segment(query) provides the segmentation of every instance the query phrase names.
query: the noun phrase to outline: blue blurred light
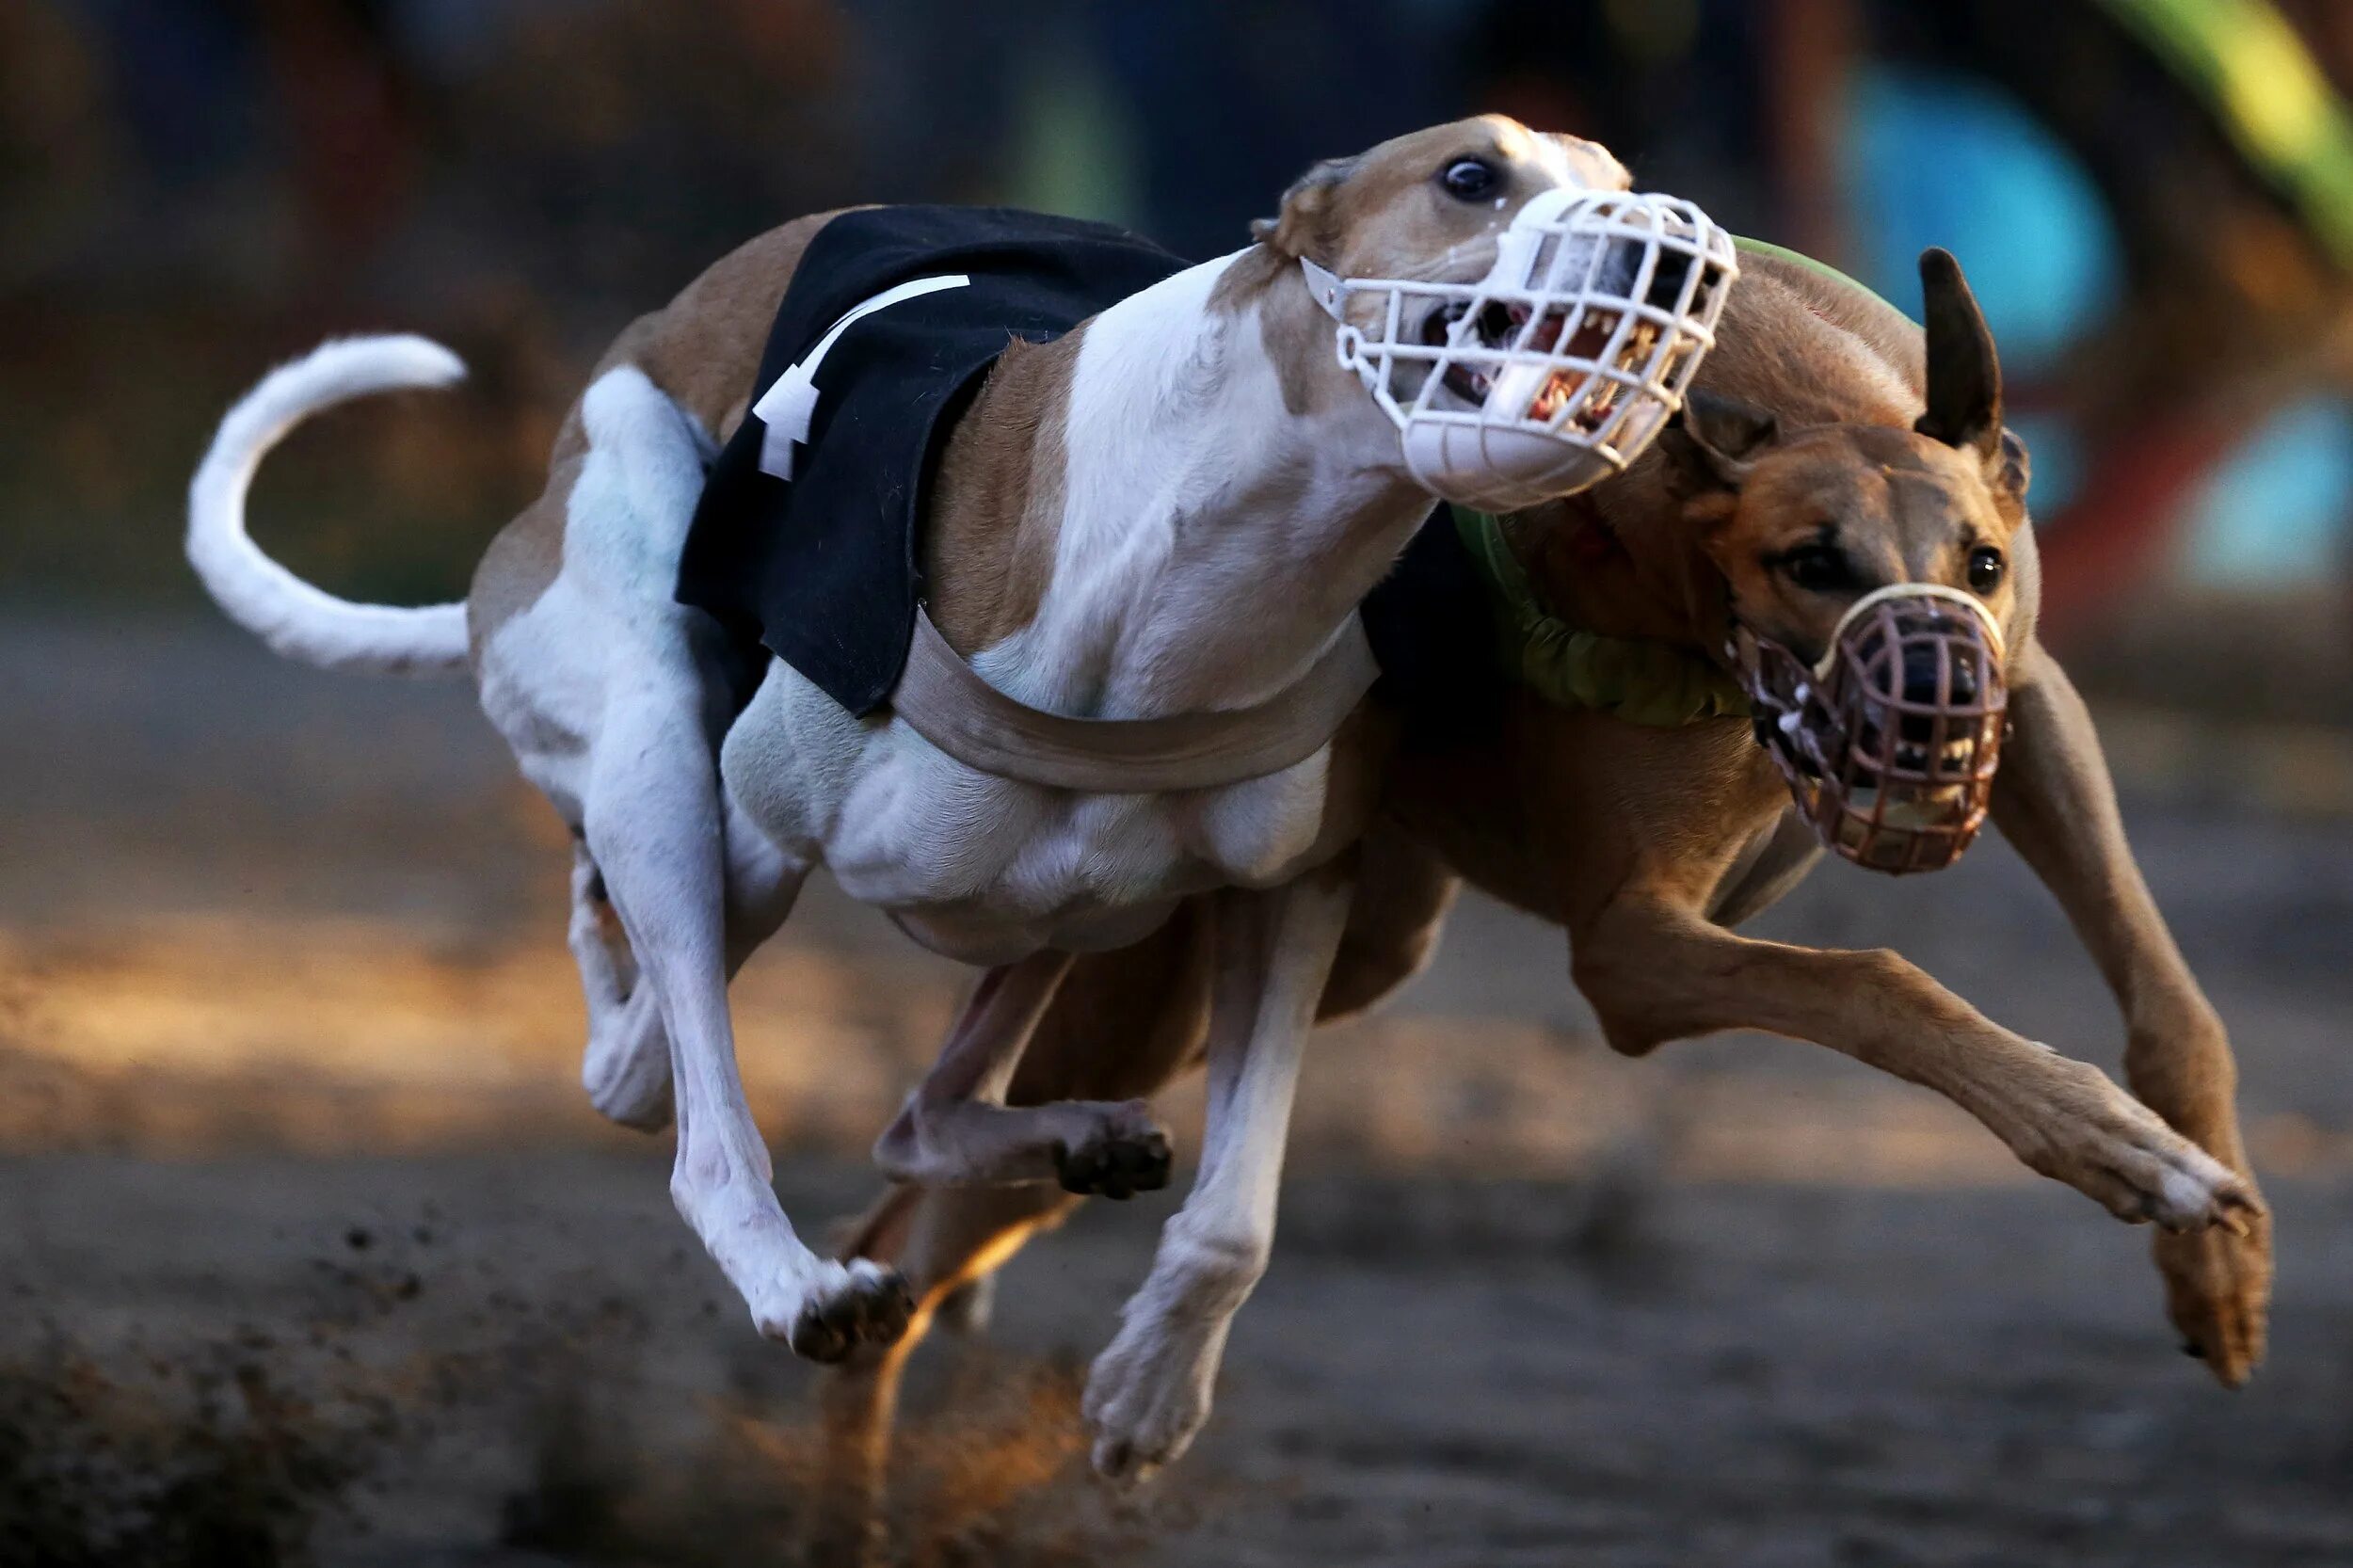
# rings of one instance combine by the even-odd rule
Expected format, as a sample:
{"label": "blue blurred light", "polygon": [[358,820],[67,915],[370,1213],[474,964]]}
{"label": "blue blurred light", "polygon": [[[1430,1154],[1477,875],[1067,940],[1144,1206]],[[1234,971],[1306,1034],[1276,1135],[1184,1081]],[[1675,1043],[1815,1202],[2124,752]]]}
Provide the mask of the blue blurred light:
{"label": "blue blurred light", "polygon": [[2100,323],[2122,293],[2119,244],[2098,191],[2072,155],[2005,91],[1979,79],[1872,66],[1855,72],[1844,169],[1863,280],[1915,316],[1918,311],[1917,255],[1927,246],[1944,246],[1958,256],[1997,337],[2006,369],[2032,376]]}
{"label": "blue blurred light", "polygon": [[2317,396],[2289,406],[2247,438],[2206,479],[2186,504],[2180,538],[2182,568],[2195,582],[2236,587],[2286,587],[2332,578],[2345,566],[2345,529],[2353,502],[2353,406],[2335,396]]}

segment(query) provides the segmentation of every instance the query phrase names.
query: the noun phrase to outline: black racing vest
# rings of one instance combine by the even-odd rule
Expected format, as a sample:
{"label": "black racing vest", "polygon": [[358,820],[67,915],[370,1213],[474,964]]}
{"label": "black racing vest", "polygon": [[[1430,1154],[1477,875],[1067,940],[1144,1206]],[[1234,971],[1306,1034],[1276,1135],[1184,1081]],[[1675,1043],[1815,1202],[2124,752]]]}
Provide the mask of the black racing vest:
{"label": "black racing vest", "polygon": [[766,424],[749,413],[712,466],[682,554],[677,599],[710,613],[740,638],[757,641],[856,715],[882,705],[903,670],[920,593],[921,529],[927,486],[951,427],[1011,338],[1046,342],[1186,266],[1181,259],[1140,237],[1106,225],[1009,209],[914,205],[858,210],[831,219],[811,240],[787,288],[760,365],[755,401],[857,306],[910,280],[962,273],[971,283],[903,300],[857,319],[826,350],[815,374],[816,400],[807,443],[794,449],[790,482],[760,469]]}
{"label": "black racing vest", "polygon": [[[915,205],[857,210],[833,218],[812,238],[784,294],[750,394],[755,403],[853,310],[911,280],[963,274],[970,284],[908,297],[857,318],[829,345],[814,374],[815,402],[806,441],[792,448],[790,481],[761,469],[768,429],[750,412],[712,463],[683,550],[676,599],[714,616],[736,645],[735,704],[749,700],[763,646],[854,714],[866,715],[884,704],[904,668],[920,594],[921,529],[929,480],[951,428],[1011,338],[1046,342],[1186,266],[1180,258],[1138,236],[1107,225],[1010,209]],[[1384,672],[1382,694],[1412,713],[1458,716],[1496,689],[1485,600],[1443,506],[1363,608],[1367,631]]]}

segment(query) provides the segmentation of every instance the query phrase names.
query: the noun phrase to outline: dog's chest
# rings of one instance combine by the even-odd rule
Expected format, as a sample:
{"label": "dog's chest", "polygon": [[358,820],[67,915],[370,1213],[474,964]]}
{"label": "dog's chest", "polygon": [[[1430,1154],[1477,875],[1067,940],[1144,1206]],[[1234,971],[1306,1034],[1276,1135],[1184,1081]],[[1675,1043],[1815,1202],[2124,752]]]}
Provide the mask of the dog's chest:
{"label": "dog's chest", "polygon": [[1335,755],[1331,747],[1281,773],[1219,789],[1163,795],[1096,795],[1038,788],[989,776],[949,758],[893,718],[855,719],[780,662],[730,733],[722,759],[728,787],[746,811],[782,846],[825,864],[853,898],[891,911],[918,940],[968,962],[1000,962],[1044,946],[1087,949],[1122,945],[1150,930],[1177,898],[1220,886],[1269,887],[1295,873],[1331,840],[1326,805]]}

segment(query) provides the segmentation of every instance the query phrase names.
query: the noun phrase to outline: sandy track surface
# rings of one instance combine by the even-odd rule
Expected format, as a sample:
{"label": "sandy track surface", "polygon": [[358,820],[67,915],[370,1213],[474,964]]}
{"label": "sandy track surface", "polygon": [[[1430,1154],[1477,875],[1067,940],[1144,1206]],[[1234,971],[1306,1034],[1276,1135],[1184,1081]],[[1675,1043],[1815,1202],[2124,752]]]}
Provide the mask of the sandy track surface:
{"label": "sandy track surface", "polygon": [[[1291,1184],[1276,1265],[1239,1321],[1215,1419],[1190,1459],[1131,1498],[1087,1477],[1074,1418],[1079,1375],[1144,1269],[1163,1200],[1090,1213],[1012,1266],[987,1345],[935,1344],[917,1362],[891,1513],[895,1560],[921,1562],[1252,1564],[2062,1564],[2179,1568],[2353,1562],[2353,1198],[2344,1188],[2276,1187],[2282,1234],[2301,1243],[2282,1283],[2271,1371],[2239,1396],[2223,1395],[2164,1342],[2139,1242],[2067,1194],[1694,1186],[1625,1177],[1522,1185],[1317,1173]],[[56,1157],[0,1172],[10,1292],[9,1375],[0,1379],[1,1545],[41,1544],[43,1496],[103,1497],[132,1562],[181,1561],[179,1537],[296,1542],[324,1561],[358,1563],[786,1563],[807,1560],[819,1459],[812,1375],[755,1337],[665,1208],[658,1157],[548,1155],[323,1162],[246,1159],[182,1168],[114,1157]],[[863,1183],[855,1168],[801,1164],[781,1174],[787,1203],[810,1215],[846,1207]],[[184,1483],[180,1498],[141,1501],[139,1471]],[[97,1481],[47,1479],[68,1464],[97,1465]]]}
{"label": "sandy track surface", "polygon": [[[2353,980],[2353,831],[2334,818],[2255,817],[2173,770],[2127,804],[2152,881],[2239,1041],[2251,1136],[2278,1215],[2282,1263],[2272,1366],[2249,1391],[2225,1396],[2171,1349],[2141,1235],[2024,1171],[1959,1112],[1806,1046],[1736,1038],[1622,1063],[1593,1043],[1556,934],[1481,904],[1462,911],[1438,967],[1383,1018],[1326,1036],[1313,1054],[1274,1270],[1239,1321],[1218,1414],[1193,1458],[1139,1497],[1096,1488],[1079,1460],[1075,1392],[1174,1199],[1097,1208],[1013,1266],[987,1344],[929,1348],[914,1372],[891,1519],[900,1560],[963,1562],[2188,1565],[2353,1563],[2353,1073],[2341,1042]],[[664,1147],[598,1127],[573,1085],[581,1013],[561,945],[562,850],[459,689],[336,680],[276,664],[232,634],[168,620],[103,624],[0,617],[0,791],[12,811],[0,898],[0,1562],[798,1562],[818,1487],[812,1379],[750,1331],[666,1206]],[[747,1072],[792,1213],[815,1225],[866,1200],[859,1153],[938,1031],[960,978],[821,890],[739,988]],[[1952,873],[1899,884],[1829,869],[1760,928],[1797,941],[1898,947],[2006,1022],[2112,1069],[2121,1030],[2055,908],[2005,848],[1991,842]]]}

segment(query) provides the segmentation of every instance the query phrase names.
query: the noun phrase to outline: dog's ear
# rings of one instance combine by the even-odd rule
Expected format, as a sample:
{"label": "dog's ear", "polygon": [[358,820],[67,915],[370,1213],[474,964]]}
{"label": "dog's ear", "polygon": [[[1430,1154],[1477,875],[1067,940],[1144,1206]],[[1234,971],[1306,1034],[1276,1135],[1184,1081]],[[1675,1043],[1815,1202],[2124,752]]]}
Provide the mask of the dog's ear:
{"label": "dog's ear", "polygon": [[1671,490],[1687,497],[1711,490],[1738,490],[1759,455],[1778,439],[1778,419],[1770,411],[1697,388],[1689,392],[1685,407],[1661,432],[1657,441],[1666,457]]}
{"label": "dog's ear", "polygon": [[2000,476],[2003,463],[2001,376],[1994,341],[1956,259],[1946,250],[1931,247],[1920,256],[1927,344],[1927,410],[1914,424],[1916,432],[1958,449],[1975,450],[1984,462],[1989,479]]}
{"label": "dog's ear", "polygon": [[2031,482],[2031,460],[2027,447],[2021,438],[2005,426],[1999,431],[1999,463],[1990,477],[1995,488],[2022,502]]}
{"label": "dog's ear", "polygon": [[1328,265],[1333,199],[1356,168],[1355,158],[1327,159],[1314,166],[1286,191],[1278,217],[1256,220],[1251,226],[1253,238],[1293,257],[1305,256]]}

